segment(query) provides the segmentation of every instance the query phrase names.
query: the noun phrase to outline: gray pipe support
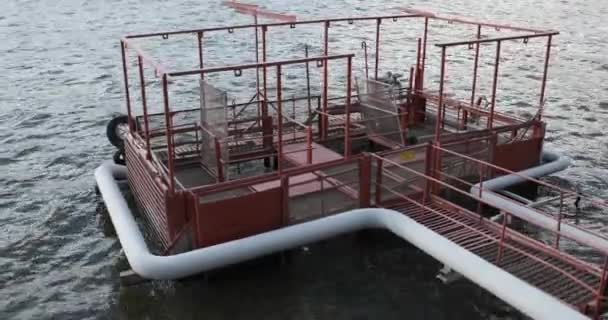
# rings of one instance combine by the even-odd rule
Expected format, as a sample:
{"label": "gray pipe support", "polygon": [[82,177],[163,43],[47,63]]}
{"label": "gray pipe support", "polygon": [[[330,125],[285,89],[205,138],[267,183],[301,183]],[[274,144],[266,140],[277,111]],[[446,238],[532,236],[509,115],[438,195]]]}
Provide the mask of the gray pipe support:
{"label": "gray pipe support", "polygon": [[155,256],[149,250],[130,210],[116,182],[115,176],[125,176],[125,168],[107,161],[95,170],[95,176],[100,191],[106,205],[117,235],[132,269],[142,277],[153,279],[177,279],[273,253],[285,250],[353,231],[369,228],[383,228],[408,241],[428,254],[534,319],[568,320],[587,319],[586,317],[555,298],[521,280],[441,236],[403,214],[392,210],[371,208],[353,210],[324,218],[213,246],[171,256]]}

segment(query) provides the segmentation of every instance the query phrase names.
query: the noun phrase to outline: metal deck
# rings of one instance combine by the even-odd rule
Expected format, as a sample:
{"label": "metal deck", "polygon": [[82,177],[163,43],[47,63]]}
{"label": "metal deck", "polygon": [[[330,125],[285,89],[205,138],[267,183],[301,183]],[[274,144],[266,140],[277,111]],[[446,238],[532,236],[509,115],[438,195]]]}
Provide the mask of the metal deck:
{"label": "metal deck", "polygon": [[523,280],[574,307],[584,312],[596,302],[597,288],[601,281],[601,271],[590,265],[586,265],[578,260],[542,243],[525,236],[509,228],[505,229],[504,238],[501,244],[501,237],[502,225],[486,219],[482,219],[476,214],[441,200],[429,200],[425,207],[418,203],[405,201],[397,204],[393,204],[386,207],[401,212],[439,234]]}

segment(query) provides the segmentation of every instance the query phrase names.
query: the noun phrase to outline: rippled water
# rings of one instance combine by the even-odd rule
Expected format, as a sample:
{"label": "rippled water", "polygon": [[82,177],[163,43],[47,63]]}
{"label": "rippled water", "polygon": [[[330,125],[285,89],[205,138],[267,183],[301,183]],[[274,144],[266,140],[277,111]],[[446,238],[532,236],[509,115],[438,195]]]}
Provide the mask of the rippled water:
{"label": "rippled water", "polygon": [[[464,282],[445,287],[433,280],[437,265],[424,255],[391,237],[375,235],[354,247],[351,237],[316,245],[295,255],[294,263],[282,268],[274,266],[247,266],[224,272],[208,281],[201,279],[171,283],[153,283],[120,289],[117,276],[121,258],[120,248],[115,239],[104,237],[97,220],[93,170],[101,161],[110,157],[112,150],[105,138],[105,124],[113,114],[123,110],[122,82],[119,66],[119,37],[125,33],[196,27],[244,20],[220,7],[219,2],[134,0],[80,1],[5,0],[0,13],[0,125],[0,295],[0,319],[48,319],[123,318],[136,319],[243,318],[353,319],[384,318],[434,319],[519,318],[517,314],[479,289]],[[373,14],[386,8],[409,5],[449,13],[475,14],[482,17],[559,29],[548,91],[548,147],[568,153],[576,160],[572,168],[560,174],[563,183],[597,195],[607,195],[608,175],[608,139],[603,132],[608,118],[608,57],[608,25],[602,20],[608,13],[608,2],[583,0],[539,1],[510,0],[485,2],[458,0],[449,2],[437,0],[404,3],[396,1],[282,1],[259,2],[275,9],[295,13],[302,17],[320,15]],[[580,223],[595,229],[602,228],[608,220],[605,216],[589,216],[580,218]],[[512,101],[518,113],[533,112],[532,106]],[[516,86],[515,80],[506,79],[503,87]]]}

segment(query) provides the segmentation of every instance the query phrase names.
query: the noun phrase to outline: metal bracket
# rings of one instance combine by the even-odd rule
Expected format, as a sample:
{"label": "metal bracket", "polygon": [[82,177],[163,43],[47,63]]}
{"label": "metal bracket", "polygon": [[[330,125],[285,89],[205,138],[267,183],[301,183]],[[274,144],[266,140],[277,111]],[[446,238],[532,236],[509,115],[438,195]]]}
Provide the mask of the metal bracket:
{"label": "metal bracket", "polygon": [[161,35],[162,39],[164,39],[165,40],[169,38],[169,35],[167,34],[163,34]]}
{"label": "metal bracket", "polygon": [[235,69],[234,72],[235,77],[240,77],[242,74],[242,69]]}
{"label": "metal bracket", "polygon": [[227,29],[228,33],[232,34],[233,32],[234,34],[234,29],[233,28],[229,28]]}
{"label": "metal bracket", "polygon": [[316,66],[319,67],[323,67],[324,63],[324,61],[322,60],[317,60],[316,62]]}

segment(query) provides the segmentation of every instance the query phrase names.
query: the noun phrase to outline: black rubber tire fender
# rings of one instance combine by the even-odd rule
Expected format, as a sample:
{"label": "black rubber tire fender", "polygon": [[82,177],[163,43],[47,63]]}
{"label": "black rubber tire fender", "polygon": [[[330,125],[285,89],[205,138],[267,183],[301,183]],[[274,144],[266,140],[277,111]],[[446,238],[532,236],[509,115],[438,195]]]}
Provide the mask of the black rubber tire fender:
{"label": "black rubber tire fender", "polygon": [[126,160],[124,148],[120,148],[114,153],[113,158],[113,160],[115,164],[122,165],[126,165]]}
{"label": "black rubber tire fender", "polygon": [[124,143],[117,130],[120,125],[128,124],[128,117],[125,115],[121,115],[113,118],[107,125],[106,130],[106,134],[108,139],[111,144],[120,149],[124,147]]}

